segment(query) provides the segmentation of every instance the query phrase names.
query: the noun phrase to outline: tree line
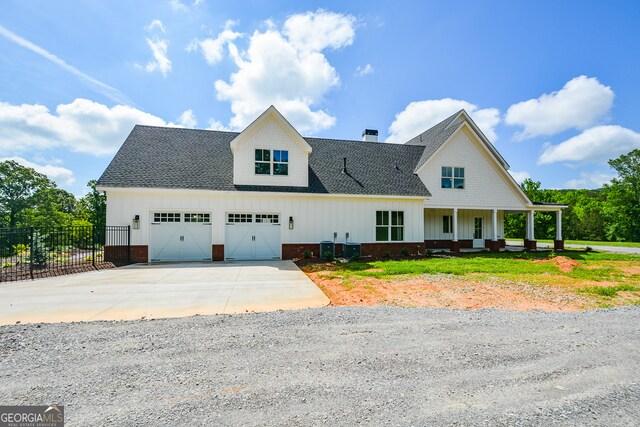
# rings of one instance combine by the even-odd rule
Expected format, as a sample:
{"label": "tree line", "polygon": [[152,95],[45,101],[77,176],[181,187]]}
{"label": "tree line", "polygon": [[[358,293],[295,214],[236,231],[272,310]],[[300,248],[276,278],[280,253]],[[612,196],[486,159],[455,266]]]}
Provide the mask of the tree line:
{"label": "tree line", "polygon": [[[563,210],[562,219],[563,238],[573,240],[616,241],[640,241],[640,150],[636,149],[615,159],[609,160],[609,165],[619,174],[611,182],[596,190],[561,190],[541,189],[541,183],[527,179],[520,186],[532,201],[548,202],[569,206]],[[554,239],[556,228],[555,213],[536,212],[534,228],[536,239]],[[505,218],[505,236],[509,238],[523,238],[525,234],[525,214],[508,214]]]}
{"label": "tree line", "polygon": [[42,229],[64,226],[104,226],[106,222],[106,197],[104,193],[97,190],[95,180],[89,181],[88,186],[91,191],[79,199],[69,192],[60,188],[45,175],[37,172],[33,169],[25,167],[12,160],[0,162],[0,228],[31,227]]}

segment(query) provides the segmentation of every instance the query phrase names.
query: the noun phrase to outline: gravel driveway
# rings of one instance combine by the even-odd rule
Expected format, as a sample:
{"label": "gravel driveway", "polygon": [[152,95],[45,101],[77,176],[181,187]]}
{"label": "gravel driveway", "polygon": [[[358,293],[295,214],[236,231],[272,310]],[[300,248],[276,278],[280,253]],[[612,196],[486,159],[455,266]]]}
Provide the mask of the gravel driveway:
{"label": "gravel driveway", "polygon": [[0,404],[64,404],[68,425],[411,425],[640,425],[640,307],[572,313],[530,313],[485,310],[471,311],[377,307],[331,307],[307,310],[238,315],[226,315],[147,321],[1,326],[0,331]]}

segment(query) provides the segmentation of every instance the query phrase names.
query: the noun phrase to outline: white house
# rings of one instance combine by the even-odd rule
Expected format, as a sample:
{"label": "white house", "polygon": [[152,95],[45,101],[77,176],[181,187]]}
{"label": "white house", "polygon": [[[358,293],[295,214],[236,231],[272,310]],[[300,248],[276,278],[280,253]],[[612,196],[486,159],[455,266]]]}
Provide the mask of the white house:
{"label": "white house", "polygon": [[427,248],[487,248],[497,252],[504,244],[504,212],[528,212],[526,248],[536,248],[532,218],[534,211],[557,211],[556,249],[562,249],[561,206],[531,202],[508,173],[509,166],[463,109],[402,145],[377,142],[377,131],[365,130],[362,141],[302,137],[272,105],[241,133],[143,126],[136,125],[99,180],[97,187],[107,193],[107,225],[131,225],[132,259],[137,262],[195,260],[284,259],[302,256],[304,252],[320,253],[320,241],[334,241],[339,254],[346,242],[360,242],[362,255],[423,251]]}

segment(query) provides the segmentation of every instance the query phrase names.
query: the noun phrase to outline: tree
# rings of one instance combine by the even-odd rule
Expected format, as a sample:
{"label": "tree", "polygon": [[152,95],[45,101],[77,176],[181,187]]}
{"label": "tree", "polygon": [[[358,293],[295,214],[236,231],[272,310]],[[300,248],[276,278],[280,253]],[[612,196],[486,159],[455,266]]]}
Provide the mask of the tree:
{"label": "tree", "polygon": [[106,197],[105,193],[96,189],[97,180],[90,180],[87,185],[92,190],[77,202],[76,217],[78,219],[85,220],[96,226],[104,226],[106,223]]}
{"label": "tree", "polygon": [[13,227],[17,226],[23,218],[23,215],[26,209],[33,206],[35,201],[35,197],[38,192],[46,189],[55,188],[55,184],[44,175],[37,172],[31,168],[27,168],[11,160],[0,162],[0,226]]}
{"label": "tree", "polygon": [[640,241],[640,149],[636,149],[615,159],[608,160],[609,165],[618,172],[618,177],[613,179],[609,185],[605,185],[607,200],[605,210],[608,220],[607,234],[611,239],[633,241]]}

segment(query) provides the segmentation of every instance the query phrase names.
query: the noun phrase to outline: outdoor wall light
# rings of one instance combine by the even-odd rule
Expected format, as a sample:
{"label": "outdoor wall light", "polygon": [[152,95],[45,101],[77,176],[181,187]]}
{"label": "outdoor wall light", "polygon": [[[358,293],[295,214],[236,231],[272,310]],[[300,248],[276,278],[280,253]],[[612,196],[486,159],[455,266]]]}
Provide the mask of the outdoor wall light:
{"label": "outdoor wall light", "polygon": [[132,228],[135,229],[139,229],[140,227],[140,217],[139,215],[135,215],[132,222]]}
{"label": "outdoor wall light", "polygon": [[289,229],[292,230],[294,229],[294,220],[292,216],[290,216],[289,219]]}

